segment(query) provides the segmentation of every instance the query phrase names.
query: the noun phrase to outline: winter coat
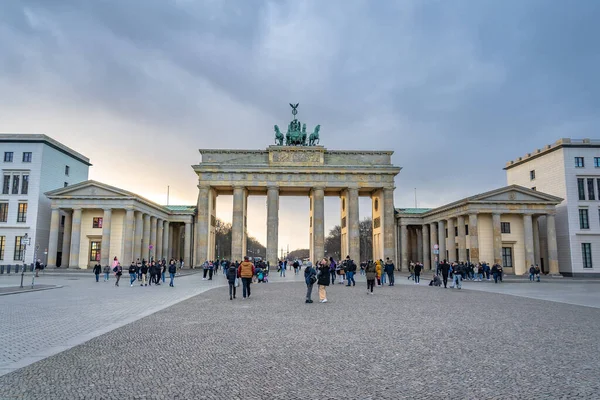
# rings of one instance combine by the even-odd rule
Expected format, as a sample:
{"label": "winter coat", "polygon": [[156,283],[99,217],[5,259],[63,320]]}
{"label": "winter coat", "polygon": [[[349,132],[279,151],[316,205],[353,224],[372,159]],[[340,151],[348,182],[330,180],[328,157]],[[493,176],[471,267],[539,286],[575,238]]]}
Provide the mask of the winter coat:
{"label": "winter coat", "polygon": [[176,273],[177,269],[177,267],[175,263],[171,263],[173,264],[169,264],[169,268],[168,269],[169,273],[174,273],[172,274]]}
{"label": "winter coat", "polygon": [[101,266],[97,264],[94,266],[93,273],[96,274],[100,274],[101,272]]}
{"label": "winter coat", "polygon": [[318,268],[319,269],[319,273],[317,279],[317,284],[320,285],[325,286],[329,286],[330,282],[330,275],[329,268],[327,265],[323,265]]}
{"label": "winter coat", "polygon": [[379,278],[381,277],[381,271],[382,273],[381,265],[378,261],[375,265],[376,277]]}
{"label": "winter coat", "polygon": [[252,278],[255,273],[255,269],[254,265],[250,262],[249,261],[245,261],[240,264],[240,265],[238,269],[238,275],[242,278]]}
{"label": "winter coat", "polygon": [[236,267],[233,265],[232,265],[227,269],[227,273],[226,276],[229,283],[235,283],[235,279],[236,279],[238,275],[238,271]]}
{"label": "winter coat", "polygon": [[393,273],[394,271],[394,265],[390,260],[389,264],[387,261],[384,267],[384,271],[387,273]]}
{"label": "winter coat", "polygon": [[414,272],[416,275],[420,275],[422,267],[420,264],[416,264],[414,268]]}
{"label": "winter coat", "polygon": [[111,269],[109,266],[105,266],[103,270],[104,273],[110,273]]}
{"label": "winter coat", "polygon": [[367,267],[365,269],[366,275],[366,279],[369,280],[375,280],[377,276],[376,265],[372,263],[368,263]]}
{"label": "winter coat", "polygon": [[137,268],[135,264],[131,264],[129,267],[129,270],[128,270],[130,274],[135,274],[137,269]]}
{"label": "winter coat", "polygon": [[314,282],[310,282],[310,278],[314,276],[316,276],[316,270],[312,267],[307,267],[305,270],[304,275],[305,279],[305,283],[308,285],[314,284]]}

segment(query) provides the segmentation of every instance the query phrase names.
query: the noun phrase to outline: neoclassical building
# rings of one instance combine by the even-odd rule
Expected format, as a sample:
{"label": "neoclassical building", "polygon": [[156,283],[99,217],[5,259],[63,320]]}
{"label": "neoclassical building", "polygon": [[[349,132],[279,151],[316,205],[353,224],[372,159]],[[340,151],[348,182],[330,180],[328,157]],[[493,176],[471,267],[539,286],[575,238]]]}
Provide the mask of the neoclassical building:
{"label": "neoclassical building", "polygon": [[516,185],[511,185],[454,202],[434,209],[412,208],[396,209],[398,247],[402,269],[407,270],[410,261],[422,261],[426,269],[435,269],[436,262],[441,260],[498,263],[504,266],[506,272],[521,275],[526,273],[532,264],[539,264],[544,271],[553,274],[559,274],[555,220],[555,208],[563,199]]}

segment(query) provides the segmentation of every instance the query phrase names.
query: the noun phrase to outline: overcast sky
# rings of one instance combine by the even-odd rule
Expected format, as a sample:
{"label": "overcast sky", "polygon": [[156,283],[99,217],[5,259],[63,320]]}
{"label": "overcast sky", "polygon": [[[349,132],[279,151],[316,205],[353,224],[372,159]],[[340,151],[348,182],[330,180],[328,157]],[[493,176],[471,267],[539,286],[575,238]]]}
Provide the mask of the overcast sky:
{"label": "overcast sky", "polygon": [[[505,185],[504,163],[562,137],[598,137],[600,101],[600,1],[496,0],[449,1],[257,0],[3,0],[0,6],[0,132],[45,133],[92,159],[90,178],[132,191],[164,205],[167,185],[171,188],[171,204],[196,204],[197,178],[190,166],[199,162],[198,148],[263,149],[273,142],[273,125],[286,126],[290,119],[290,102],[300,102],[298,117],[310,127],[321,124],[321,143],[329,149],[394,150],[393,163],[403,168],[396,181],[395,206],[413,207],[415,187],[419,207],[432,207]],[[280,246],[301,247],[308,245],[308,199],[284,198],[281,205]],[[265,242],[266,216],[265,197],[250,198],[249,232]],[[339,221],[339,199],[326,199],[327,229]],[[231,197],[219,198],[219,217],[230,221]],[[370,216],[369,199],[361,199],[361,217]],[[297,205],[303,212],[292,212]]]}

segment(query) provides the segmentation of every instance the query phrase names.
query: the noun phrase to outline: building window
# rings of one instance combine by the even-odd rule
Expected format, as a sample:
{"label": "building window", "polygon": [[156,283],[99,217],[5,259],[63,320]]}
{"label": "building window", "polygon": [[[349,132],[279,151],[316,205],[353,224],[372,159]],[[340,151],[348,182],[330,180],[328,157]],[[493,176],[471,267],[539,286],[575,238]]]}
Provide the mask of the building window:
{"label": "building window", "polygon": [[22,244],[22,236],[16,236],[15,238],[15,242],[14,255],[13,260],[18,261],[23,261],[24,249],[24,244]]}
{"label": "building window", "polygon": [[32,152],[23,152],[23,157],[22,161],[25,163],[30,163],[32,160]]}
{"label": "building window", "polygon": [[589,220],[588,209],[579,209],[579,215],[580,229],[589,229]]}
{"label": "building window", "polygon": [[17,222],[26,222],[27,206],[29,205],[26,203],[19,203],[18,206],[18,211]]}
{"label": "building window", "polygon": [[512,247],[502,247],[502,266],[505,268],[512,268],[513,266],[512,251]]}
{"label": "building window", "polygon": [[583,268],[592,268],[592,260],[591,247],[591,243],[582,243],[581,246],[582,250]]}
{"label": "building window", "polygon": [[93,220],[93,228],[102,228],[103,221],[103,217],[94,217]]}
{"label": "building window", "polygon": [[454,227],[454,236],[457,237],[458,235],[458,227]]}
{"label": "building window", "polygon": [[593,178],[589,178],[587,179],[588,193],[588,200],[595,200],[594,181],[594,179]]}
{"label": "building window", "polygon": [[18,175],[13,175],[12,194],[19,194],[19,186],[20,176]]}
{"label": "building window", "polygon": [[600,167],[600,157],[594,157],[594,165],[597,169],[598,168]]}
{"label": "building window", "polygon": [[6,237],[4,236],[0,236],[0,260],[4,260],[5,243]]}
{"label": "building window", "polygon": [[99,262],[100,260],[101,246],[101,241],[91,241],[90,244],[90,261],[95,261]]}
{"label": "building window", "polygon": [[585,186],[584,179],[582,178],[578,178],[577,180],[578,186],[578,190],[579,200],[585,200]]}
{"label": "building window", "polygon": [[68,186],[68,182],[64,182],[64,187],[67,187]]}
{"label": "building window", "polygon": [[536,191],[536,187],[531,187],[531,190]]}
{"label": "building window", "polygon": [[2,193],[5,194],[9,194],[10,184],[10,175],[4,175],[3,188]]}
{"label": "building window", "polygon": [[469,226],[467,225],[465,225],[465,234],[468,235],[469,235]]}
{"label": "building window", "polygon": [[448,230],[446,227],[445,232],[445,238],[448,238]]}
{"label": "building window", "polygon": [[8,210],[9,203],[0,203],[0,222],[7,222]]}
{"label": "building window", "polygon": [[29,175],[23,175],[22,177],[21,194],[28,194],[28,187],[29,179]]}
{"label": "building window", "polygon": [[501,222],[501,233],[505,234],[509,234],[511,233],[510,224],[509,222]]}
{"label": "building window", "polygon": [[61,221],[60,226],[63,227],[65,226],[65,222],[66,216],[64,215],[61,216]]}
{"label": "building window", "polygon": [[584,157],[575,157],[575,167],[578,168],[583,168],[584,166]]}
{"label": "building window", "polygon": [[5,152],[4,155],[4,162],[13,162],[13,152]]}
{"label": "building window", "polygon": [[535,178],[535,170],[531,170],[530,173],[530,180],[534,180]]}
{"label": "building window", "polygon": [[69,176],[70,170],[70,168],[67,164],[65,167],[65,175],[68,176]]}

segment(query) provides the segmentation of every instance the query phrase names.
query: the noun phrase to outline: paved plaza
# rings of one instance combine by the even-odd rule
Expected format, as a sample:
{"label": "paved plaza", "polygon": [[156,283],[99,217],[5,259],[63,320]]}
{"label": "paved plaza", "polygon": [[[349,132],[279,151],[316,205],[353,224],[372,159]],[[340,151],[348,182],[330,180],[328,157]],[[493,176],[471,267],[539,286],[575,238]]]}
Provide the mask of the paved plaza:
{"label": "paved plaza", "polygon": [[[175,289],[167,286],[144,288],[93,282],[91,273],[42,277],[43,284],[62,284],[63,288],[0,297],[2,322],[0,333],[6,340],[0,357],[5,373],[0,379],[0,399],[122,399],[126,398],[287,399],[337,398],[364,399],[432,398],[481,399],[598,398],[600,387],[597,378],[600,331],[599,282],[552,281],[536,284],[509,282],[499,285],[486,282],[465,284],[463,290],[442,289],[413,285],[404,277],[398,277],[397,286],[376,288],[374,296],[368,296],[362,276],[352,289],[338,285],[328,288],[328,304],[304,304],[305,285],[289,271],[286,279],[272,276],[270,284],[254,284],[251,299],[229,301],[221,274],[212,281],[203,281],[199,274],[178,278]],[[544,293],[553,301],[536,299]],[[565,303],[590,303],[583,306]]]}

